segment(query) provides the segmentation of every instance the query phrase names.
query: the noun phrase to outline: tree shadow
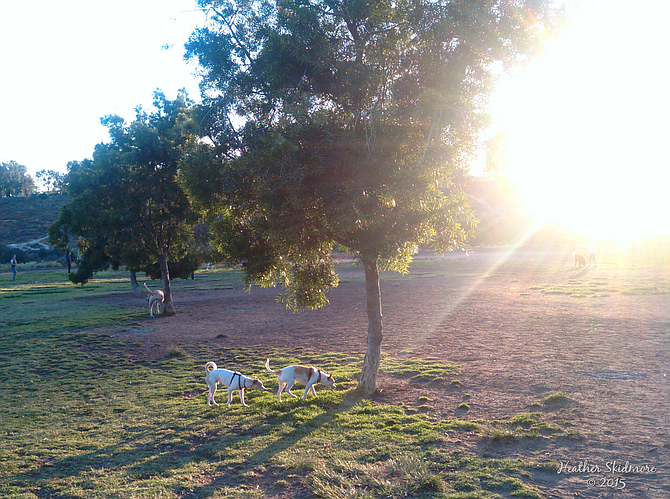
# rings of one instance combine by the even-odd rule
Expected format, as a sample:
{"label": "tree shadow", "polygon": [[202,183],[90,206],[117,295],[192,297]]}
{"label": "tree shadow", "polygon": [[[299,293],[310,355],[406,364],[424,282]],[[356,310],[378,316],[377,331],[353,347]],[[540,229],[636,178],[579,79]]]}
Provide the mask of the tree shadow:
{"label": "tree shadow", "polygon": [[26,471],[13,474],[5,484],[20,487],[29,484],[38,486],[40,497],[60,497],[64,491],[50,484],[53,479],[61,483],[69,477],[74,477],[93,470],[107,470],[122,467],[126,468],[129,476],[135,477],[139,480],[149,477],[159,475],[174,467],[216,459],[215,455],[236,442],[238,438],[220,439],[215,442],[201,435],[197,422],[187,426],[190,437],[178,445],[164,438],[164,434],[169,431],[171,425],[165,425],[148,428],[135,433],[131,437],[122,439],[117,443],[101,447],[89,452],[57,460],[44,458],[38,467]]}
{"label": "tree shadow", "polygon": [[[279,454],[289,449],[297,443],[313,434],[317,430],[333,421],[337,415],[354,407],[363,397],[356,392],[351,392],[340,402],[327,410],[302,424],[288,433],[259,450],[244,461],[246,470],[266,463]],[[219,489],[230,485],[235,479],[228,475],[222,474],[213,481],[182,496],[185,499],[198,499],[210,497]],[[296,406],[291,413],[300,407]]]}

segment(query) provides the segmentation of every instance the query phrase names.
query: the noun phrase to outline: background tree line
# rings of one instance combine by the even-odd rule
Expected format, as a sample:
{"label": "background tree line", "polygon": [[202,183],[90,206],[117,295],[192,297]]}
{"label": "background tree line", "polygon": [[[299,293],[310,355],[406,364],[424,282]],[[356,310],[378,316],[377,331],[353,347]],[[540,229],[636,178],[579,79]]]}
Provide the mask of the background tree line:
{"label": "background tree line", "polygon": [[[14,161],[0,163],[0,196],[7,197],[23,196],[34,194],[38,190],[34,179],[27,171],[27,167]],[[44,185],[46,194],[57,193],[61,193],[64,191],[66,174],[53,170],[41,170],[36,173],[37,179]]]}
{"label": "background tree line", "polygon": [[33,178],[28,174],[25,166],[13,161],[0,163],[0,195],[7,197],[26,195],[31,194],[36,191],[36,186]]}
{"label": "background tree line", "polygon": [[[326,0],[319,2],[292,0],[247,2],[202,0],[199,5],[208,12],[209,23],[192,34],[186,56],[200,64],[203,104],[195,106],[183,92],[172,102],[157,92],[152,114],[140,109],[130,125],[114,115],[104,118],[111,140],[96,147],[92,159],[70,163],[65,184],[71,200],[50,232],[52,242],[65,247],[71,234],[79,237],[85,279],[111,261],[122,262],[132,270],[158,263],[168,303],[164,313],[175,314],[170,291],[170,264],[209,248],[219,259],[243,267],[247,285],[280,286],[285,290],[278,299],[294,310],[327,305],[327,291],[338,284],[332,253],[335,243],[355,254],[364,267],[369,339],[359,387],[366,396],[375,390],[382,343],[382,312],[379,272],[385,268],[405,272],[420,244],[442,252],[466,248],[476,223],[462,188],[480,130],[486,125],[485,103],[499,70],[521,63],[538,50],[560,21],[549,0],[409,1]],[[202,244],[193,238],[198,223],[207,230]]]}

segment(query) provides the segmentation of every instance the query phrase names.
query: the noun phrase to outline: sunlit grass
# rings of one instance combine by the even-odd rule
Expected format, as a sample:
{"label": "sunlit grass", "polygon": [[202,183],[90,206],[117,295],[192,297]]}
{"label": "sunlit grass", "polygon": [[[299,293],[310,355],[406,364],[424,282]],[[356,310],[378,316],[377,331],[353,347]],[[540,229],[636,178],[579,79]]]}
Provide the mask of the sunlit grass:
{"label": "sunlit grass", "polygon": [[[313,352],[301,347],[281,349],[181,344],[170,346],[165,357],[150,361],[130,354],[138,345],[89,330],[95,326],[129,326],[146,316],[145,307],[136,306],[125,274],[109,274],[83,287],[65,283],[62,273],[39,273],[39,283],[26,283],[19,290],[1,281],[0,305],[9,312],[0,318],[0,413],[0,496],[23,498],[54,497],[89,498],[128,497],[263,497],[287,490],[324,497],[542,497],[530,483],[533,471],[544,466],[530,461],[480,458],[471,453],[445,448],[447,436],[466,435],[474,439],[488,439],[500,424],[515,439],[561,435],[564,430],[548,431],[542,414],[523,415],[503,423],[428,416],[421,410],[433,402],[425,396],[418,407],[372,403],[354,396],[363,355],[348,355],[337,352]],[[263,369],[268,356],[272,366],[300,363],[317,365],[334,376],[338,390],[317,389],[318,396],[302,401],[285,397],[281,403],[275,398],[276,377]],[[210,360],[245,373],[259,375],[269,392],[249,391],[245,397],[250,407],[243,408],[235,396],[230,407],[225,409],[225,389],[216,393],[220,407],[207,407],[203,365]],[[381,373],[413,382],[453,385],[460,368],[431,359],[382,357]],[[239,285],[239,271],[198,272],[196,281],[179,281],[174,284],[204,290]],[[118,294],[116,307],[105,307],[105,298]]]}
{"label": "sunlit grass", "polygon": [[652,283],[646,283],[643,278],[636,277],[631,279],[611,280],[596,278],[572,279],[563,284],[550,284],[533,286],[529,289],[540,291],[548,295],[566,295],[574,297],[606,297],[617,294],[626,295],[657,295],[670,294],[670,283],[661,279],[657,279]]}

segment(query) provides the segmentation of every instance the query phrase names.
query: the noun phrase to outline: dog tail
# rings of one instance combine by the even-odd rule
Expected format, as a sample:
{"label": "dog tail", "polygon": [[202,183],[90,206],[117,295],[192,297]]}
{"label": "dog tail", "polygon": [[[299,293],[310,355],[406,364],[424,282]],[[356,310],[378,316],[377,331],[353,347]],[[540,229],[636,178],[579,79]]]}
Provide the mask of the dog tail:
{"label": "dog tail", "polygon": [[267,371],[271,372],[269,373],[277,374],[276,372],[270,369],[269,362],[269,358],[267,358],[265,365]]}
{"label": "dog tail", "polygon": [[145,283],[147,282],[143,283],[146,289],[150,292],[151,292],[150,288],[148,288],[147,284]]}
{"label": "dog tail", "polygon": [[[206,369],[206,373],[210,372],[212,370],[216,370],[217,369],[217,365],[213,362],[209,361],[211,362],[207,362],[205,368]],[[211,369],[210,368],[211,366]]]}

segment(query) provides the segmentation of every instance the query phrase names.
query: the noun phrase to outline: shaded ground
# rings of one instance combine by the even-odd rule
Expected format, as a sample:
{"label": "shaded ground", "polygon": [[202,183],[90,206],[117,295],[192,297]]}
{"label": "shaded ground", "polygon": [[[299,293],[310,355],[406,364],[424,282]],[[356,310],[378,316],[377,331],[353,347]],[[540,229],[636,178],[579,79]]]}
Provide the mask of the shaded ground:
{"label": "shaded ground", "polygon": [[[384,316],[384,354],[400,357],[423,357],[460,365],[460,387],[447,383],[428,385],[407,379],[380,377],[378,401],[414,405],[426,404],[419,397],[429,397],[432,417],[503,420],[520,413],[540,410],[551,420],[575,428],[571,437],[526,439],[522,441],[448,440],[448,445],[491,457],[512,457],[598,466],[598,472],[586,473],[579,470],[536,477],[547,497],[601,497],[670,498],[670,339],[670,273],[667,268],[619,268],[605,264],[585,269],[573,269],[570,255],[555,253],[514,253],[491,252],[447,259],[418,260],[411,277],[389,274],[382,281]],[[341,285],[329,295],[330,305],[323,310],[293,314],[274,301],[277,291],[254,288],[250,294],[238,289],[191,293],[174,288],[178,317],[149,320],[132,332],[112,331],[113,335],[143,343],[141,355],[152,357],[162,356],[170,345],[204,343],[242,347],[271,346],[281,348],[302,346],[312,350],[364,354],[367,326],[361,269],[348,267],[341,269]],[[545,402],[548,397],[560,392],[568,397],[553,405]],[[617,490],[616,477],[624,477],[625,489]],[[631,465],[656,469],[623,469],[627,462]],[[207,272],[200,272],[199,279],[207,279]],[[457,407],[466,401],[470,409]],[[619,468],[610,472],[613,460]]]}

